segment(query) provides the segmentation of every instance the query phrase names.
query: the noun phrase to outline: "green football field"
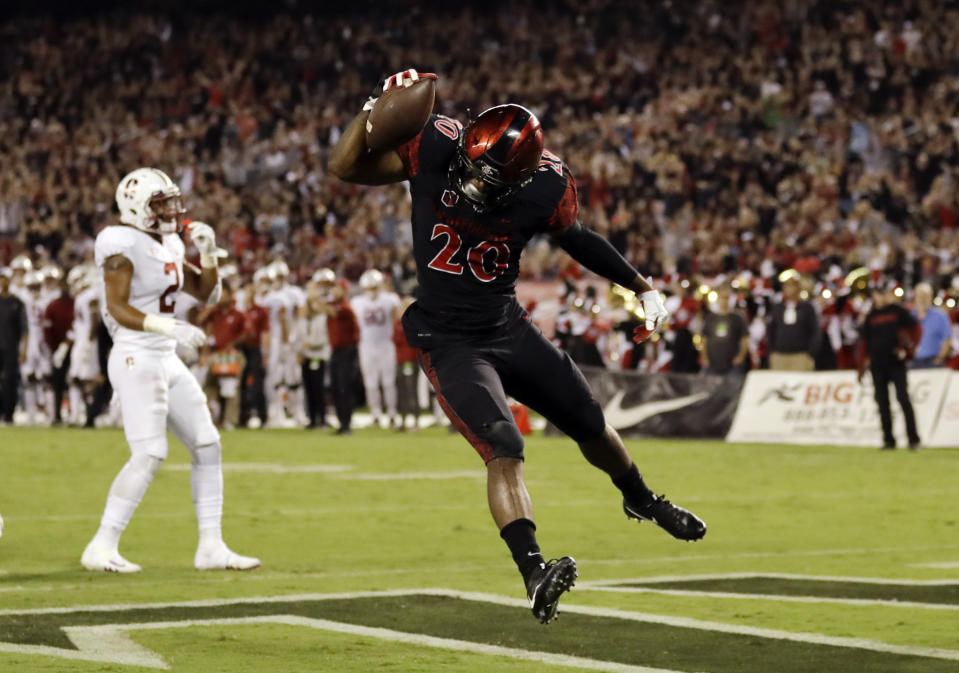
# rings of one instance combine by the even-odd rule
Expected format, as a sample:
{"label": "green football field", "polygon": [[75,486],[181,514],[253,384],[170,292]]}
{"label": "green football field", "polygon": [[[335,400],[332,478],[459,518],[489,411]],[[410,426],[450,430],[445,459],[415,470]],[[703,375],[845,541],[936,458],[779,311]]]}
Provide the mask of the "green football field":
{"label": "green football field", "polygon": [[562,603],[560,619],[544,627],[532,617],[516,570],[487,513],[483,464],[462,439],[439,428],[408,436],[369,429],[344,438],[302,431],[243,431],[224,434],[226,541],[238,552],[261,557],[264,567],[249,573],[199,573],[191,567],[196,538],[187,453],[176,442],[122,541],[121,552],[145,570],[129,576],[91,574],[80,569],[79,554],[96,529],[110,482],[129,454],[120,431],[0,429],[0,511],[6,522],[0,545],[0,672],[172,670],[178,672],[430,671],[495,672],[592,670],[631,673],[906,673],[959,672],[959,451],[885,452],[856,448],[739,445],[697,441],[633,441],[628,443],[651,487],[702,515],[710,529],[703,542],[679,543],[654,526],[625,520],[614,488],[605,476],[589,467],[569,440],[532,437],[527,445],[527,475],[544,555],[576,557],[581,579]]}

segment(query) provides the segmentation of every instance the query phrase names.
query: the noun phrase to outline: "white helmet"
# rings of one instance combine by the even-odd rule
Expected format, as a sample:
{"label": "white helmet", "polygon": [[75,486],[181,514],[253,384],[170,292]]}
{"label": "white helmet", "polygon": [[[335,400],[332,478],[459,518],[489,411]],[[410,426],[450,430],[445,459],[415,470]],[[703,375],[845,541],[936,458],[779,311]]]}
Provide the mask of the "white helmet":
{"label": "white helmet", "polygon": [[145,231],[164,234],[178,232],[181,227],[180,218],[186,211],[183,205],[180,189],[166,173],[154,168],[139,168],[128,174],[120,181],[116,191],[116,200],[121,222]]}
{"label": "white helmet", "polygon": [[67,275],[67,282],[72,292],[77,293],[95,283],[95,270],[89,266],[84,264],[80,264],[72,268]]}
{"label": "white helmet", "polygon": [[287,281],[290,274],[290,270],[287,264],[282,260],[276,260],[268,266],[272,279],[280,281],[284,283]]}
{"label": "white helmet", "polygon": [[63,277],[62,271],[57,265],[49,264],[39,269],[45,280],[55,280],[59,281]]}
{"label": "white helmet", "polygon": [[24,286],[29,287],[37,286],[38,287],[42,285],[44,276],[40,271],[30,270],[24,276]]}
{"label": "white helmet", "polygon": [[381,287],[384,281],[384,276],[379,270],[373,269],[369,269],[362,274],[359,280],[360,287],[365,290],[371,290]]}
{"label": "white helmet", "polygon": [[334,283],[336,279],[335,274],[330,268],[321,268],[314,273],[311,279],[312,282],[317,283]]}
{"label": "white helmet", "polygon": [[21,271],[26,272],[32,270],[33,265],[29,257],[24,253],[13,258],[10,264],[11,271]]}

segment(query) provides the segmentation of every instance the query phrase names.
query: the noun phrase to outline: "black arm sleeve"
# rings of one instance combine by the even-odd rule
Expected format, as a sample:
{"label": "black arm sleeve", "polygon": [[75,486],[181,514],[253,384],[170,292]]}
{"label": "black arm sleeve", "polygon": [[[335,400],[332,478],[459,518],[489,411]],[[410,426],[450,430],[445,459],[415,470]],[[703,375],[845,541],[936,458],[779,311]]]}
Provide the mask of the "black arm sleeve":
{"label": "black arm sleeve", "polygon": [[578,223],[552,235],[558,245],[575,260],[591,271],[626,288],[630,288],[637,276],[637,272],[621,254],[605,239]]}

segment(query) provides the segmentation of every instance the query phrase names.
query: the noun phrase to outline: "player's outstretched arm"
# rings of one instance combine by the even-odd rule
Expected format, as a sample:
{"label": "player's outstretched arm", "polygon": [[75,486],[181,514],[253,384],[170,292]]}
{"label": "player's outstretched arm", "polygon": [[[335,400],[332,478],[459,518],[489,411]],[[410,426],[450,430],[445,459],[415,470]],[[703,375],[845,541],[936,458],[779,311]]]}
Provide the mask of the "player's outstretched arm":
{"label": "player's outstretched arm", "polygon": [[560,232],[553,233],[553,237],[564,251],[590,271],[637,293],[641,300],[646,318],[645,330],[638,329],[633,338],[641,342],[667,320],[668,315],[658,291],[654,290],[648,281],[632,267],[626,259],[604,238],[577,222]]}
{"label": "player's outstretched arm", "polygon": [[388,184],[402,181],[407,178],[406,170],[398,154],[392,149],[379,152],[374,152],[368,148],[366,140],[366,123],[371,112],[365,108],[352,121],[343,133],[331,152],[328,164],[328,170],[344,181],[357,184],[372,185]]}

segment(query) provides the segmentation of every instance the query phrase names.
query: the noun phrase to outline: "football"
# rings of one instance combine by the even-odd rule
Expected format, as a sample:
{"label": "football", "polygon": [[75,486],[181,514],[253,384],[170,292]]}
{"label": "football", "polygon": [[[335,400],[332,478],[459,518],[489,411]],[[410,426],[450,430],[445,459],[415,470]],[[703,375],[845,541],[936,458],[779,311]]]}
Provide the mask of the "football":
{"label": "football", "polygon": [[435,80],[431,78],[422,78],[414,82],[406,81],[406,86],[390,88],[381,94],[371,111],[366,124],[367,136],[367,145],[371,150],[378,151],[395,148],[416,136],[423,128],[432,112],[435,98]]}

